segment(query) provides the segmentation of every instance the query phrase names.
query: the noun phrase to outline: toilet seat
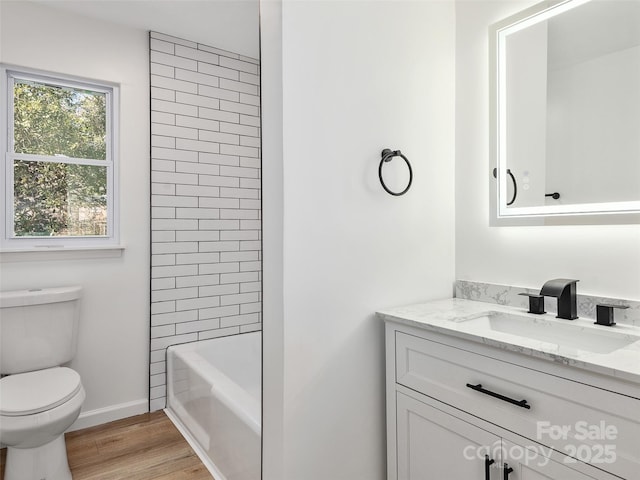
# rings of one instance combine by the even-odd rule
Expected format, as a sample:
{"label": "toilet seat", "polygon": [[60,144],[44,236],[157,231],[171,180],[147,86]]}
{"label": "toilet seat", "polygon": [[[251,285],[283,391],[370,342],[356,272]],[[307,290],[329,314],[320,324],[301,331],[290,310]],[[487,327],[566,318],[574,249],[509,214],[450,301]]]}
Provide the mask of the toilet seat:
{"label": "toilet seat", "polygon": [[0,415],[9,417],[33,415],[56,407],[65,403],[79,392],[82,388],[80,375],[72,369],[65,367],[56,367],[47,369],[12,375],[0,379]]}

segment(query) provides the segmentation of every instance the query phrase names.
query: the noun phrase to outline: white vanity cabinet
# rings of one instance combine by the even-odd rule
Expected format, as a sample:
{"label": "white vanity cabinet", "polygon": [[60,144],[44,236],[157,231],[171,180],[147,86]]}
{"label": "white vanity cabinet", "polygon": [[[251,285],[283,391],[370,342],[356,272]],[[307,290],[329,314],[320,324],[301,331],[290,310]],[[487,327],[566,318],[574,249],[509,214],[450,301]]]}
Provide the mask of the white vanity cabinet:
{"label": "white vanity cabinet", "polygon": [[[417,480],[464,480],[471,479],[486,480],[518,479],[527,480],[591,480],[598,478],[575,470],[543,454],[530,443],[526,446],[514,443],[452,415],[445,413],[429,404],[397,391],[396,406],[397,469],[388,475],[388,479]],[[505,473],[505,468],[513,470]]]}
{"label": "white vanity cabinet", "polygon": [[[637,385],[544,360],[386,319],[388,480],[587,480],[640,479],[640,396]],[[505,473],[505,463],[512,471]]]}
{"label": "white vanity cabinet", "polygon": [[[485,456],[492,457],[492,449],[500,444],[500,437],[461,420],[401,392],[397,392],[396,400],[397,470],[397,478],[409,480],[450,479],[456,478],[465,479],[484,479]],[[396,478],[393,474],[389,474],[388,478]]]}

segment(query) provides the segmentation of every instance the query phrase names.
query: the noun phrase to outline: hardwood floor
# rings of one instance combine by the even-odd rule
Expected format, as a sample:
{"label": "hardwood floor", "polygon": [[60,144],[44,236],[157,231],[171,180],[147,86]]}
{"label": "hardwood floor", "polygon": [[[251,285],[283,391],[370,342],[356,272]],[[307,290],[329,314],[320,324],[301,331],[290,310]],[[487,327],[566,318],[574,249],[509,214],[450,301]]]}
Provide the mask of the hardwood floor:
{"label": "hardwood floor", "polygon": [[[157,411],[66,434],[66,440],[69,463],[74,480],[183,480],[212,480],[212,477],[173,424],[162,411]],[[3,480],[5,456],[6,449],[3,449],[0,458],[0,480]]]}

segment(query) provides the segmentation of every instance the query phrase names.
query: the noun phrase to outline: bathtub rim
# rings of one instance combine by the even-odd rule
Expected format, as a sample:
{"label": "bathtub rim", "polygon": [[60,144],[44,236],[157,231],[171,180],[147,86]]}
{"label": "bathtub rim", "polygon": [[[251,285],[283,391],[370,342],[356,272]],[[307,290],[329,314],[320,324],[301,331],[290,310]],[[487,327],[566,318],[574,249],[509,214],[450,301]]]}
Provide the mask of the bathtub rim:
{"label": "bathtub rim", "polygon": [[[214,368],[218,376],[222,377],[244,391],[245,395],[250,396],[257,404],[258,417],[256,422],[246,422],[246,419],[238,415],[239,419],[257,435],[260,440],[259,478],[262,478],[262,432],[262,359],[262,330],[257,330],[240,334],[226,335],[202,340],[198,340],[171,345],[165,348],[166,375],[167,381],[166,404],[163,410],[168,417],[188,443],[212,476],[217,480],[227,480],[227,477],[223,474],[210,456],[205,446],[201,444],[198,438],[185,423],[190,417],[190,413],[185,411],[186,416],[184,420],[180,417],[180,411],[185,409],[182,402],[175,401],[175,395],[169,391],[173,388],[169,378],[169,364],[176,360],[171,357],[176,357],[176,350],[182,350],[184,354],[192,354],[199,357],[197,350],[209,341],[216,341],[234,336],[254,334],[259,335],[258,342],[260,353],[259,396],[255,397],[231,380],[223,373],[204,358],[200,357],[202,363],[207,364],[208,368]],[[189,368],[193,368],[195,373],[201,376],[201,366],[195,365],[187,360],[190,364]],[[216,395],[219,400],[223,400],[224,396]],[[204,374],[205,382],[211,384]],[[173,405],[169,399],[173,396],[174,400]],[[186,361],[183,357],[181,361]]]}
{"label": "bathtub rim", "polygon": [[[261,402],[262,398],[262,376],[259,374],[260,390],[260,395],[256,397],[252,395],[204,358],[196,352],[201,348],[207,348],[202,344],[213,343],[221,339],[245,335],[257,334],[262,335],[262,331],[255,331],[241,334],[225,336],[173,345],[167,347],[166,352],[167,383],[166,402],[166,408],[170,408],[169,400],[171,396],[170,392],[174,386],[169,380],[170,362],[171,355],[178,355],[193,368],[195,372],[202,376],[210,386],[210,392],[222,401],[226,407],[233,411],[246,424],[250,427],[255,434],[261,437],[262,433],[262,407]],[[215,370],[218,382],[223,385],[215,384],[210,381],[210,369]],[[231,391],[234,395],[227,395]],[[261,349],[261,337],[259,344]],[[262,361],[262,354],[259,359]]]}

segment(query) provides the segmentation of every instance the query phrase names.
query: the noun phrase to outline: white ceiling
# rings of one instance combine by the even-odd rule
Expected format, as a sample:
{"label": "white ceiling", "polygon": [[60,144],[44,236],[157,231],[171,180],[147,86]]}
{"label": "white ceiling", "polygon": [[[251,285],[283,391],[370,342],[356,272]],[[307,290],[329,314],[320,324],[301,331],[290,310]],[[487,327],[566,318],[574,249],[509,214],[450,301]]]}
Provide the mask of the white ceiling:
{"label": "white ceiling", "polygon": [[32,0],[33,2],[74,12],[78,14],[145,30],[151,30],[171,35],[255,58],[259,58],[259,0]]}

